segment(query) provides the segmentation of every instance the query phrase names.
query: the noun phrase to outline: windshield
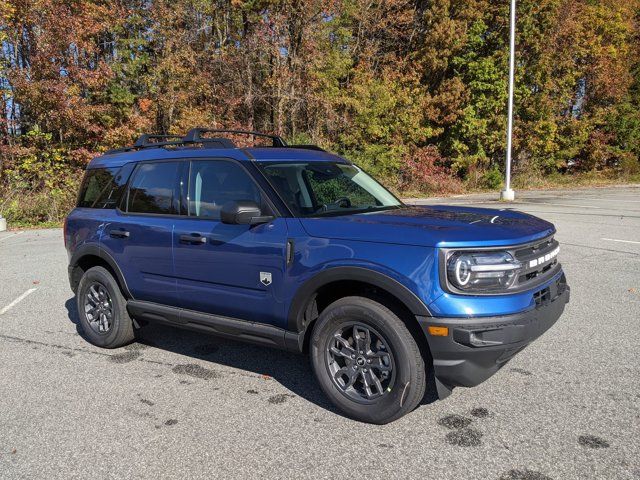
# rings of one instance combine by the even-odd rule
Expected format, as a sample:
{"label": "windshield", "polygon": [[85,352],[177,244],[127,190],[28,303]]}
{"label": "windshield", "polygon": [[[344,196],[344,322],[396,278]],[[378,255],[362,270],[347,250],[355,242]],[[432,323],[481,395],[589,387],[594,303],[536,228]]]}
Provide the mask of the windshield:
{"label": "windshield", "polygon": [[259,165],[267,177],[294,214],[304,217],[339,215],[376,211],[402,207],[402,203],[375,180],[359,168],[353,165],[329,162],[310,162],[306,163],[286,162],[261,163]]}

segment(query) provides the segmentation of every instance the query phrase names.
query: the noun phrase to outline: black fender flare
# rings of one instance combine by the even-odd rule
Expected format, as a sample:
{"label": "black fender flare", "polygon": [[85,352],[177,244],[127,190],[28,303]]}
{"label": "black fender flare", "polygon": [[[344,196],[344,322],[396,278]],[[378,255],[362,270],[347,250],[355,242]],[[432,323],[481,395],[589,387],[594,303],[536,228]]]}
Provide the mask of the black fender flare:
{"label": "black fender flare", "polygon": [[332,282],[348,280],[367,283],[383,290],[394,296],[400,301],[416,316],[432,316],[424,302],[411,290],[396,280],[385,274],[363,267],[345,266],[329,268],[320,272],[304,283],[295,294],[290,306],[287,321],[289,331],[299,333],[304,331],[304,313],[313,294],[320,288]]}
{"label": "black fender flare", "polygon": [[71,275],[73,270],[78,266],[82,258],[88,256],[93,256],[98,257],[110,266],[110,267],[115,274],[117,282],[121,286],[123,293],[127,299],[134,299],[128,287],[124,276],[117,263],[110,254],[96,244],[88,243],[90,244],[84,244],[77,248],[70,259],[69,266],[70,283],[72,280]]}

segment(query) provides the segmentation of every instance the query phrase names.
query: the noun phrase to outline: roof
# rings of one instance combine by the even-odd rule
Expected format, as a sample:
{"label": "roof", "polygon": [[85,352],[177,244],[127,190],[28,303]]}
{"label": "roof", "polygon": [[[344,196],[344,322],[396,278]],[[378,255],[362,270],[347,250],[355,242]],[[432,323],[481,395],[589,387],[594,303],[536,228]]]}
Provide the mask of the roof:
{"label": "roof", "polygon": [[323,151],[288,147],[280,148],[276,147],[254,148],[208,148],[200,146],[166,148],[165,147],[147,148],[140,150],[108,153],[93,159],[87,168],[103,168],[118,167],[131,162],[138,162],[152,160],[194,158],[228,158],[240,161],[281,161],[328,162],[349,163],[348,161],[337,155]]}
{"label": "roof", "polygon": [[257,161],[319,161],[345,163],[349,163],[347,160],[335,154],[324,151],[290,147],[284,148],[264,147],[266,148],[247,148],[242,150],[248,153]]}

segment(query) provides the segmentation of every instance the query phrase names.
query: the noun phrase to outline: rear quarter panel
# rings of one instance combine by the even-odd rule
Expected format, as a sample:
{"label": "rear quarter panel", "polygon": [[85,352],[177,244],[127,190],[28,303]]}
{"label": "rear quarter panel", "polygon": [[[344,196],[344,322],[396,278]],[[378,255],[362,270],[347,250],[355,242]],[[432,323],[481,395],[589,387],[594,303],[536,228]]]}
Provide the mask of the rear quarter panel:
{"label": "rear quarter panel", "polygon": [[67,216],[65,243],[69,260],[78,248],[85,244],[90,243],[98,245],[104,224],[106,221],[108,210],[85,208],[76,208]]}

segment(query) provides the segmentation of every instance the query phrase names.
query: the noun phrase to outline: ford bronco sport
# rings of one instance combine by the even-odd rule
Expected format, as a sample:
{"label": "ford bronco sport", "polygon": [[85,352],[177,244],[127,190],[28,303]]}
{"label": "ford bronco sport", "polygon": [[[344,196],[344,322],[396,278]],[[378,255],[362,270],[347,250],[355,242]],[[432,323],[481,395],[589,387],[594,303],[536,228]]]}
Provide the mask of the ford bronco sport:
{"label": "ford bronco sport", "polygon": [[[479,385],[556,322],[569,299],[569,290],[560,263],[553,224],[517,211],[445,206],[418,207],[404,204],[355,164],[312,145],[288,145],[279,137],[253,132],[193,129],[184,137],[143,135],[132,147],[108,152],[89,162],[76,206],[65,222],[65,244],[68,251],[70,285],[76,295],[81,329],[89,341],[103,348],[116,348],[133,341],[136,328],[153,321],[308,354],[322,392],[345,414],[361,421],[384,424],[411,412],[423,399],[429,376],[439,398],[445,398],[454,387]],[[231,139],[243,134],[269,142],[265,147],[238,148]]]}

